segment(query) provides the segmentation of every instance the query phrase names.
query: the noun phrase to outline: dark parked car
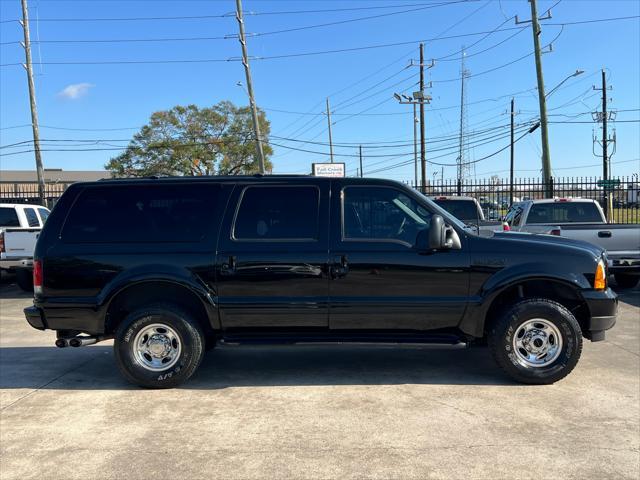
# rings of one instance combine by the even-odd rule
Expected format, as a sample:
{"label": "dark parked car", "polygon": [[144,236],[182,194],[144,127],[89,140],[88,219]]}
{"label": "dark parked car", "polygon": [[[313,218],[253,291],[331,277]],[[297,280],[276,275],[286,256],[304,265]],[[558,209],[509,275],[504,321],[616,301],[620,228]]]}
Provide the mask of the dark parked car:
{"label": "dark parked car", "polygon": [[28,321],[34,328],[56,330],[58,347],[87,345],[113,337],[117,364],[127,380],[146,387],[173,387],[188,379],[200,364],[206,346],[233,343],[366,342],[465,344],[488,344],[498,364],[516,381],[543,385],[563,378],[577,365],[584,337],[598,342],[615,322],[618,298],[606,285],[606,256],[602,249],[583,242],[534,235],[497,233],[490,238],[481,237],[428,199],[397,182],[384,180],[319,178],[307,176],[249,176],[112,180],[71,185],[55,207],[37,243],[34,264],[35,305],[24,310]]}

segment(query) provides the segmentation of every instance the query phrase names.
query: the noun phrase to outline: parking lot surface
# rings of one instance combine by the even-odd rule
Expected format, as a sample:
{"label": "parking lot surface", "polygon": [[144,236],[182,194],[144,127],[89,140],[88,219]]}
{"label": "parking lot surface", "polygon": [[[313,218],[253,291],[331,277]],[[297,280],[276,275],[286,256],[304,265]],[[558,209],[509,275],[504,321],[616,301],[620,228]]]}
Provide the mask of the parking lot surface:
{"label": "parking lot surface", "polygon": [[32,302],[30,297],[8,283],[0,285],[0,479],[6,479],[297,478],[527,478],[546,479],[569,478],[640,478],[640,289],[622,293],[618,323],[602,343],[585,342],[581,362],[568,378],[552,386],[526,386],[513,383],[496,368],[486,348],[448,350],[409,347],[331,346],[280,347],[227,347],[210,351],[195,376],[180,389],[156,391],[145,390],[127,384],[116,370],[110,341],[83,348],[54,348],[55,333],[32,330],[25,321],[21,310]]}

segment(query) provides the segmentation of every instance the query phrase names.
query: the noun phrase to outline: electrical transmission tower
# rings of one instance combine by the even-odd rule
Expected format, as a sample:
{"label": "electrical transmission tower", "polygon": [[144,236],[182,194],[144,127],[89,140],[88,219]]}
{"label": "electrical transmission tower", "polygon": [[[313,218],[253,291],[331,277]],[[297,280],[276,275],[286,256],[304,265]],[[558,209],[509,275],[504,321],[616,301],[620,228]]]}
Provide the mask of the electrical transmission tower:
{"label": "electrical transmission tower", "polygon": [[457,175],[458,185],[461,186],[468,182],[473,175],[472,165],[469,161],[469,148],[467,142],[467,131],[468,125],[466,79],[470,76],[470,71],[465,68],[465,62],[466,52],[462,46],[461,65],[460,71],[461,79],[460,114],[459,149],[459,154],[457,160]]}

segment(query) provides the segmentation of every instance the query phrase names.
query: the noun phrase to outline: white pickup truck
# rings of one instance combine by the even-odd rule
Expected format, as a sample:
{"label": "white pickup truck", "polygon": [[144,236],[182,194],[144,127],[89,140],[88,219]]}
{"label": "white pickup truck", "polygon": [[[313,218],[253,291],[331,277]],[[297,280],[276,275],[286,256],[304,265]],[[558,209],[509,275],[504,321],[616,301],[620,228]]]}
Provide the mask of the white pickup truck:
{"label": "white pickup truck", "polygon": [[39,205],[23,204],[7,204],[1,203],[0,208],[0,273],[15,272],[18,285],[24,290],[32,290],[32,261],[35,245],[39,234],[49,214],[49,210]]}
{"label": "white pickup truck", "polygon": [[503,230],[503,225],[501,221],[486,220],[484,212],[479,202],[475,198],[466,196],[436,196],[431,198],[435,203],[469,226],[477,228],[479,234],[489,234],[492,232]]}
{"label": "white pickup truck", "polygon": [[585,241],[606,249],[609,263],[609,272],[613,274],[619,286],[623,288],[634,288],[640,280],[640,224],[616,224],[608,223],[600,206],[594,199],[559,198],[522,201],[513,204],[506,215],[505,220],[513,231],[536,233],[550,233],[571,239]]}

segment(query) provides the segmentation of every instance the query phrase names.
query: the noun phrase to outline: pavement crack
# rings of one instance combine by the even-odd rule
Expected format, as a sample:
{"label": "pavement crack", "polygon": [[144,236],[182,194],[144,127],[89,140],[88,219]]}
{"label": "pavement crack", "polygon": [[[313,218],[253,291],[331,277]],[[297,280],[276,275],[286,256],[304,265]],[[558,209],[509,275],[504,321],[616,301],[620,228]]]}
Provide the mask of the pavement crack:
{"label": "pavement crack", "polygon": [[637,357],[640,357],[640,354],[634,352],[629,350],[626,348],[616,343],[609,340],[606,340],[606,343],[610,344],[627,352]]}

